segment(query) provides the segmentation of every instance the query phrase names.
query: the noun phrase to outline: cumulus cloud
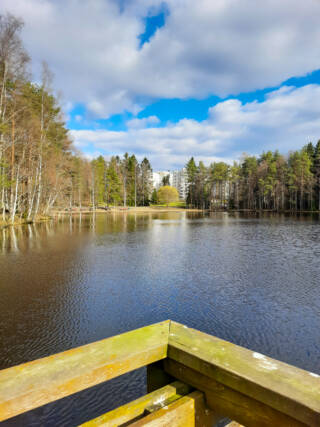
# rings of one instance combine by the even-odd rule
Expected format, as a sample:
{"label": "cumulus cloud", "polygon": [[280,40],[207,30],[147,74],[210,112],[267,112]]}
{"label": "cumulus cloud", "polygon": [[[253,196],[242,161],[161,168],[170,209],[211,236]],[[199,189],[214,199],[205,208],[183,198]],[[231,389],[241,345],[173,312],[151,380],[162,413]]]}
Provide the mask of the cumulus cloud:
{"label": "cumulus cloud", "polygon": [[204,97],[210,94],[224,96],[276,85],[294,75],[303,75],[318,68],[320,64],[320,51],[316,41],[320,39],[320,28],[318,24],[320,13],[320,2],[316,0],[266,0],[260,3],[249,0],[166,0],[167,15],[165,25],[157,30],[151,39],[140,48],[138,36],[144,32],[143,18],[160,10],[163,0],[137,0],[125,2],[114,0],[85,1],[81,0],[2,0],[0,9],[21,16],[25,21],[24,39],[37,68],[42,59],[46,59],[56,75],[56,86],[62,90],[69,102],[85,104],[96,117],[105,117],[127,110],[135,114],[153,98],[169,98]]}
{"label": "cumulus cloud", "polygon": [[217,104],[209,109],[207,120],[200,122],[188,119],[184,119],[175,124],[169,124],[164,127],[130,127],[128,131],[86,130],[72,131],[75,143],[78,148],[94,147],[95,151],[108,156],[117,154],[121,155],[126,151],[135,153],[140,160],[146,155],[150,160],[155,170],[182,167],[191,156],[208,163],[221,160],[231,163],[233,159],[238,161],[244,151],[251,154],[259,154],[265,150],[274,150],[278,149],[285,154],[290,150],[297,149],[309,141],[318,141],[320,133],[320,85],[308,85],[300,88],[292,87],[283,87],[268,94],[263,102],[253,102],[242,104],[238,99],[231,99]]}

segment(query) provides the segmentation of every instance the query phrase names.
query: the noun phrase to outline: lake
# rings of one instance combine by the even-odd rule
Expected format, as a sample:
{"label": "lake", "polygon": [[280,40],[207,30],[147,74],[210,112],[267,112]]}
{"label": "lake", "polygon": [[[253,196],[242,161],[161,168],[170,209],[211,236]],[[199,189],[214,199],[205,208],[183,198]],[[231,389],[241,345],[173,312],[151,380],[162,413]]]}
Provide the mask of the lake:
{"label": "lake", "polygon": [[[171,319],[283,361],[320,374],[320,220],[318,215],[296,216],[215,213],[207,215],[183,211],[179,212],[147,214],[123,213],[66,217],[60,221],[0,230],[0,365],[1,369],[72,348],[166,319]],[[143,369],[8,421],[7,425],[75,425],[145,393],[145,373]]]}

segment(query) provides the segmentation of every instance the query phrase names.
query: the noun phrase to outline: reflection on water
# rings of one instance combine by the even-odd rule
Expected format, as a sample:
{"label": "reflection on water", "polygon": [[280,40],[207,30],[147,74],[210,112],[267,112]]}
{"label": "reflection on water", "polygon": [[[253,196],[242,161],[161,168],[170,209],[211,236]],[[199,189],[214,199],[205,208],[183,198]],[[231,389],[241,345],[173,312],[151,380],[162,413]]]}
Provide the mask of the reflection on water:
{"label": "reflection on water", "polygon": [[[262,217],[220,213],[207,216],[186,211],[154,214],[114,213],[65,217],[58,221],[0,230],[0,368],[4,368],[169,318],[306,369],[319,373],[320,335],[320,302],[319,279],[320,231],[319,217],[307,216],[293,217],[266,215]],[[18,417],[8,425],[74,425],[144,392],[144,371],[139,371],[54,404],[48,405],[22,417]]]}

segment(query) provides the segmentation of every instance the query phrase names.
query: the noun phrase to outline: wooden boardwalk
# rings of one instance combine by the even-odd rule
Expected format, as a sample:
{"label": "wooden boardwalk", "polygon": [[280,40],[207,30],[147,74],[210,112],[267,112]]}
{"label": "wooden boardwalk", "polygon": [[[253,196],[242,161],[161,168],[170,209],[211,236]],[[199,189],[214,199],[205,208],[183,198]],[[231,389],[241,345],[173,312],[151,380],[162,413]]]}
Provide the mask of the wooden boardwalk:
{"label": "wooden boardwalk", "polygon": [[147,365],[147,380],[148,394],[84,424],[86,426],[211,426],[223,416],[235,421],[229,425],[260,426],[320,426],[320,376],[305,371],[171,321],[165,321],[54,355],[0,371],[0,422],[17,415],[62,398]]}

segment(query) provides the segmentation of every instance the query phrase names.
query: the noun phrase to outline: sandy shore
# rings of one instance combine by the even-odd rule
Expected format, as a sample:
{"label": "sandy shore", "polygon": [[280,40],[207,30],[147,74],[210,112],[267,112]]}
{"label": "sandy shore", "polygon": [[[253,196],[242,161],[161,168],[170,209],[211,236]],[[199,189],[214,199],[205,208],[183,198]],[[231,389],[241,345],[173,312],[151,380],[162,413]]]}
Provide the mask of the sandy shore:
{"label": "sandy shore", "polygon": [[120,207],[111,207],[107,210],[98,208],[94,211],[87,209],[82,209],[81,211],[76,209],[71,211],[52,211],[51,214],[53,216],[64,214],[88,214],[92,214],[93,212],[98,213],[150,213],[169,212],[203,212],[199,209],[192,209],[176,207],[130,207],[126,208]]}

